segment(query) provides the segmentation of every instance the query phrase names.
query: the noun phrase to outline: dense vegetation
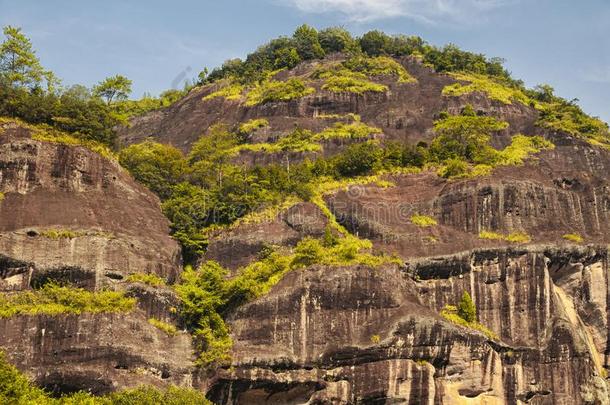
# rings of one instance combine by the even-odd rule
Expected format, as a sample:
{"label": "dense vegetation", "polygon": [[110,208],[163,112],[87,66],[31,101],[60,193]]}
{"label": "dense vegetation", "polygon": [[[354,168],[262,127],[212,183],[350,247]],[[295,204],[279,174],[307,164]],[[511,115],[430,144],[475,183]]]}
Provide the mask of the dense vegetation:
{"label": "dense vegetation", "polygon": [[135,299],[126,297],[121,292],[109,291],[92,292],[82,289],[47,283],[40,290],[0,294],[0,317],[11,317],[17,315],[35,315],[40,314],[55,315],[60,314],[98,313],[119,312],[132,310],[135,304]]}

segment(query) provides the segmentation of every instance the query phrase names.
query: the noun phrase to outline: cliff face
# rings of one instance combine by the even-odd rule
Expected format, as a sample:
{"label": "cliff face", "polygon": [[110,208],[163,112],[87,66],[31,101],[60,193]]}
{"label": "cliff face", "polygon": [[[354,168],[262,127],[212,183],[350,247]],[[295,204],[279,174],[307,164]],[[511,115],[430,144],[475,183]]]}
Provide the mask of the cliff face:
{"label": "cliff face", "polygon": [[[366,182],[338,188],[308,202],[300,201],[257,220],[244,220],[210,232],[208,250],[201,260],[215,260],[228,269],[230,279],[270,250],[286,253],[306,237],[322,238],[338,228],[372,242],[371,253],[395,256],[394,265],[313,265],[287,272],[270,291],[225,314],[233,342],[230,363],[206,372],[194,368],[191,338],[183,331],[170,337],[147,322],[151,317],[175,324],[179,303],[171,288],[153,288],[124,281],[130,273],[153,273],[172,283],[180,276],[179,250],[153,195],[132,180],[117,164],[83,148],[37,141],[23,128],[7,126],[0,136],[0,189],[6,197],[0,202],[0,288],[6,291],[26,289],[53,277],[90,289],[114,288],[138,299],[137,309],[125,315],[105,314],[12,317],[0,320],[0,344],[12,361],[42,385],[58,392],[86,389],[101,393],[140,384],[196,386],[218,404],[359,404],[610,404],[606,371],[610,364],[610,284],[608,247],[610,243],[610,151],[569,134],[537,127],[538,110],[518,102],[504,104],[478,91],[457,97],[443,96],[442,89],[456,79],[434,72],[413,58],[402,58],[400,62],[418,82],[404,84],[383,76],[377,80],[389,87],[384,93],[340,94],[325,91],[315,82],[316,93],[296,100],[252,106],[220,97],[203,101],[218,85],[199,87],[172,106],[137,118],[119,133],[120,144],[136,143],[150,136],[186,151],[213,124],[224,123],[232,128],[253,118],[266,118],[270,126],[254,133],[252,142],[276,141],[298,126],[318,132],[333,124],[332,114],[359,114],[363,123],[383,129],[378,139],[415,142],[434,139],[433,123],[442,110],[456,115],[469,103],[478,114],[504,119],[510,127],[493,134],[491,145],[503,149],[516,134],[541,135],[556,146],[527,159],[523,165],[496,167],[490,175],[447,181],[430,168],[415,174],[381,174],[385,184]],[[248,151],[234,157],[234,164],[257,165],[314,158],[314,153]],[[464,292],[471,294],[480,325],[463,326],[446,316],[447,306],[456,306]],[[317,68],[313,62],[276,75],[279,81]],[[324,141],[324,155],[340,152],[351,140]],[[411,220],[414,215],[430,215],[438,224],[420,227]],[[510,243],[507,236],[517,230],[528,237]],[[69,230],[71,237],[53,237],[53,230]]]}
{"label": "cliff face", "polygon": [[181,262],[179,245],[168,235],[168,221],[160,212],[158,199],[129,176],[118,164],[83,147],[33,140],[30,130],[15,123],[9,123],[0,128],[0,189],[4,198],[0,201],[0,287],[3,291],[30,290],[50,279],[90,290],[110,289],[123,290],[139,300],[137,308],[127,313],[40,315],[20,315],[0,319],[0,346],[9,359],[37,383],[55,393],[63,393],[84,390],[99,394],[142,384],[161,386],[171,384],[190,385],[192,372],[191,336],[183,332],[171,337],[148,323],[150,317],[170,322],[174,320],[169,308],[178,306],[175,293],[124,282],[131,273],[151,273],[171,282],[179,276]]}
{"label": "cliff face", "polygon": [[[177,243],[169,237],[168,221],[160,212],[158,199],[131,178],[118,164],[82,147],[32,140],[28,129],[6,123],[0,138],[0,188],[5,196],[0,204],[0,289],[23,289],[36,279],[51,275],[57,278],[65,277],[77,284],[92,289],[110,285],[132,273],[140,272],[156,274],[170,281],[176,278],[180,262],[180,251]],[[69,231],[68,238],[57,234],[63,231]]]}

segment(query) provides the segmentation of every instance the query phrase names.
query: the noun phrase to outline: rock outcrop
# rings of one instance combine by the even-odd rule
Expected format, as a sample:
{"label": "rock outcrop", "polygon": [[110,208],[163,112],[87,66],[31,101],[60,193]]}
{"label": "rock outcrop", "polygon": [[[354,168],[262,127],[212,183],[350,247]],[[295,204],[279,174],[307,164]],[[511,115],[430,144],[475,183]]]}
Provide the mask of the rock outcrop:
{"label": "rock outcrop", "polygon": [[0,189],[4,197],[0,203],[0,288],[7,290],[27,288],[32,282],[49,277],[68,280],[78,285],[91,289],[109,286],[132,273],[152,273],[171,281],[176,279],[181,263],[179,246],[169,235],[169,223],[160,211],[158,198],[136,182],[114,161],[103,157],[83,147],[33,140],[29,130],[14,124],[5,124],[0,137]]}

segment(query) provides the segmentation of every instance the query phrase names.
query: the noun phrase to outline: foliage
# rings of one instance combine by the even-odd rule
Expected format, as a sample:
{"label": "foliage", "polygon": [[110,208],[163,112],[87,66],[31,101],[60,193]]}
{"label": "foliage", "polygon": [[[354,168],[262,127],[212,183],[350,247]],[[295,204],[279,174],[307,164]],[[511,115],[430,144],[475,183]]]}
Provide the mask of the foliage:
{"label": "foliage", "polygon": [[297,28],[294,33],[293,36],[296,47],[296,51],[302,60],[319,59],[324,57],[325,53],[319,41],[318,32],[314,28],[304,24]]}
{"label": "foliage", "polygon": [[70,230],[66,229],[48,229],[40,233],[41,236],[51,239],[72,239],[83,235],[83,233]]}
{"label": "foliage", "polygon": [[539,152],[546,149],[552,149],[556,146],[551,142],[539,136],[526,136],[518,134],[512,137],[510,146],[509,145],[498,153],[497,165],[521,165],[529,155]]}
{"label": "foliage", "polygon": [[345,152],[338,156],[335,162],[336,169],[341,176],[347,177],[351,177],[369,174],[376,170],[381,168],[382,164],[383,152],[381,148],[374,143],[367,142],[350,145],[345,151]]}
{"label": "foliage", "polygon": [[506,237],[506,241],[513,243],[527,243],[531,241],[531,239],[529,235],[524,232],[513,232],[515,233],[511,233]]}
{"label": "foliage", "polygon": [[135,179],[144,184],[152,191],[159,195],[163,199],[168,198],[172,192],[172,188],[180,182],[184,174],[186,167],[186,162],[181,152],[175,147],[158,143],[149,139],[141,143],[131,145],[121,150],[119,154],[119,161],[122,166],[129,170]]}
{"label": "foliage", "polygon": [[121,75],[114,75],[116,76],[109,77],[100,82],[95,86],[93,88],[93,93],[95,96],[105,98],[107,103],[110,104],[114,101],[123,100],[127,99],[131,91],[132,81]]}
{"label": "foliage", "polygon": [[477,321],[476,308],[469,293],[465,290],[458,304],[457,309],[457,314],[468,323],[470,323]]}
{"label": "foliage", "polygon": [[568,102],[564,100],[558,99],[553,102],[545,104],[540,110],[538,125],[557,131],[562,131],[572,135],[583,138],[595,145],[610,148],[610,133],[608,129],[608,125],[597,118],[590,117],[584,113],[580,107],[572,102]]}
{"label": "foliage", "polygon": [[32,315],[43,314],[54,315],[66,313],[72,314],[89,313],[123,312],[132,310],[135,304],[135,299],[125,297],[121,292],[108,291],[91,292],[83,289],[60,286],[53,284],[46,284],[39,290],[14,293],[7,293],[0,295],[0,317],[10,317],[18,315]]}
{"label": "foliage", "polygon": [[507,235],[487,230],[484,230],[479,233],[479,239],[496,240],[503,240],[512,243],[529,243],[531,240],[530,236],[523,232],[514,232]]}
{"label": "foliage", "polygon": [[455,324],[482,332],[488,338],[494,340],[498,339],[498,336],[492,331],[480,323],[475,321],[469,322],[464,319],[458,315],[456,306],[450,305],[446,305],[441,311],[441,315],[447,320]]}
{"label": "foliage", "polygon": [[489,98],[499,101],[505,104],[512,104],[513,100],[529,106],[531,100],[524,94],[523,89],[511,83],[505,83],[486,75],[470,73],[452,73],[451,76],[460,81],[470,82],[467,84],[455,83],[444,87],[442,94],[448,96],[460,96],[465,94],[469,94],[473,92],[481,92],[486,93]]}
{"label": "foliage", "polygon": [[258,119],[252,119],[246,122],[239,125],[238,132],[241,135],[247,135],[256,131],[259,129],[265,128],[269,126],[269,121],[263,118]]}
{"label": "foliage", "polygon": [[501,130],[508,127],[507,123],[496,119],[492,117],[486,117],[463,115],[453,115],[435,122],[434,128],[437,135],[430,146],[430,153],[437,161],[441,162],[450,159],[460,158],[472,163],[489,163],[494,161],[497,152],[489,144],[492,132]]}
{"label": "foliage", "polygon": [[504,240],[505,236],[499,233],[490,231],[481,231],[479,234],[479,238],[481,239],[494,240]]}
{"label": "foliage", "polygon": [[175,326],[169,323],[159,320],[155,318],[151,318],[147,320],[150,324],[166,333],[169,336],[173,336],[177,334],[177,330]]}
{"label": "foliage", "polygon": [[220,88],[220,89],[213,92],[202,98],[204,101],[213,99],[218,97],[222,97],[226,99],[231,101],[240,99],[243,91],[244,91],[244,86],[240,84],[236,83],[229,83]]}
{"label": "foliage", "polygon": [[322,87],[322,89],[337,93],[341,93],[345,92],[349,93],[362,94],[366,92],[383,92],[388,90],[387,86],[370,81],[365,74],[348,70],[349,69],[324,69],[314,73],[314,77],[326,80],[325,81]]}
{"label": "foliage", "polygon": [[57,83],[53,74],[49,71],[44,70],[35,54],[30,40],[22,33],[21,28],[10,26],[3,27],[3,33],[6,39],[0,45],[0,82],[14,88],[39,88],[45,80],[50,91]]}
{"label": "foliage", "polygon": [[575,243],[582,243],[584,240],[584,238],[580,235],[576,233],[571,233],[567,234],[565,234],[561,237],[564,239]]}
{"label": "foliage", "polygon": [[359,51],[359,45],[349,32],[343,28],[339,27],[332,27],[319,31],[318,35],[320,44],[326,54],[338,52],[346,52],[350,53]]}
{"label": "foliage", "polygon": [[311,87],[307,87],[301,79],[295,78],[291,78],[285,81],[279,81],[268,79],[256,84],[253,88],[249,90],[246,96],[246,105],[251,106],[277,101],[288,101],[293,99],[300,98],[315,92],[315,89]]}
{"label": "foliage", "polygon": [[417,80],[410,75],[402,65],[390,57],[382,56],[375,57],[355,56],[342,63],[349,71],[362,73],[368,76],[393,75],[397,77],[399,83],[405,83],[416,82]]}
{"label": "foliage", "polygon": [[4,200],[5,198],[5,194],[4,192],[0,192],[0,202]]}
{"label": "foliage", "polygon": [[327,128],[315,135],[315,139],[321,140],[338,139],[358,139],[367,138],[373,134],[379,134],[383,131],[379,128],[369,126],[356,120],[355,122],[348,124],[341,122],[337,122],[331,127]]}
{"label": "foliage", "polygon": [[428,227],[432,226],[437,225],[437,221],[433,218],[429,216],[416,214],[416,215],[411,216],[410,221],[415,225],[419,227]]}
{"label": "foliage", "polygon": [[148,285],[152,287],[158,287],[166,285],[166,283],[164,279],[152,273],[132,273],[126,278],[125,282],[136,283],[142,283]]}
{"label": "foliage", "polygon": [[371,342],[374,344],[379,344],[381,340],[381,337],[378,335],[372,335],[371,338]]}

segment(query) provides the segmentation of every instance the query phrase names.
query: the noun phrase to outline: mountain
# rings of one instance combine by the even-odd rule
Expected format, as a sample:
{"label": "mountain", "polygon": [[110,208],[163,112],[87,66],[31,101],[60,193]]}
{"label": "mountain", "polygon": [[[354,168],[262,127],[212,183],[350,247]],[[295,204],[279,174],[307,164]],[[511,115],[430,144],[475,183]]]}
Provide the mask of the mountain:
{"label": "mountain", "polygon": [[[607,125],[583,112],[575,103],[556,97],[547,85],[528,90],[494,61],[450,47],[440,49],[403,37],[406,51],[374,52],[369,49],[330,51],[320,32],[323,54],[306,57],[303,33],[280,46],[273,41],[243,61],[226,63],[169,106],[137,116],[117,130],[118,154],[16,120],[3,119],[0,136],[0,224],[2,311],[0,344],[11,362],[37,384],[59,394],[84,390],[100,395],[145,384],[164,389],[173,384],[204,392],[210,402],[222,404],[289,403],[579,404],[608,403],[607,358],[609,342],[610,138]],[[94,303],[88,306],[56,297],[76,292]],[[298,55],[288,66],[267,66],[285,60]]]}

